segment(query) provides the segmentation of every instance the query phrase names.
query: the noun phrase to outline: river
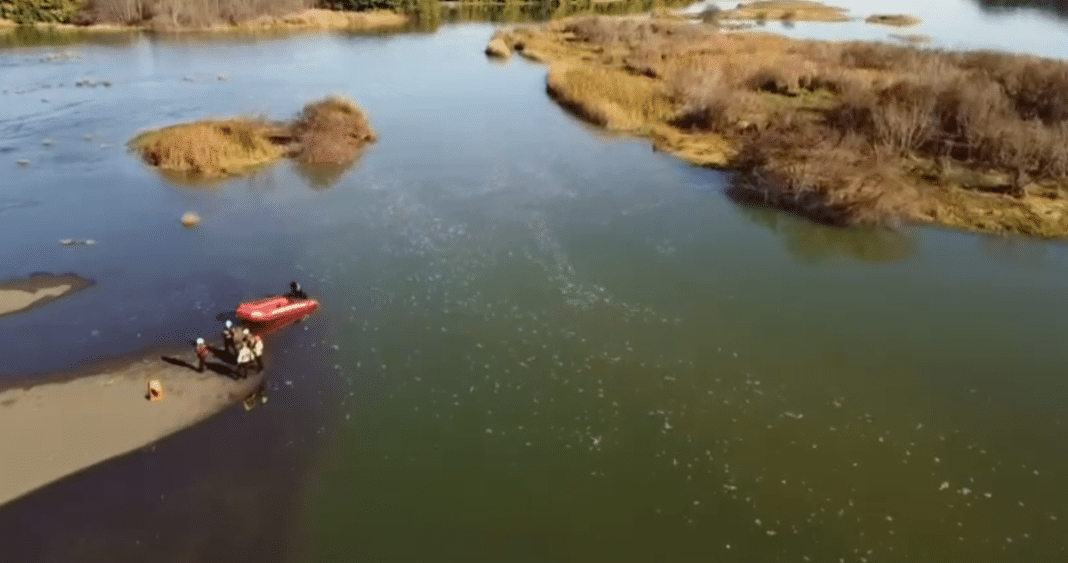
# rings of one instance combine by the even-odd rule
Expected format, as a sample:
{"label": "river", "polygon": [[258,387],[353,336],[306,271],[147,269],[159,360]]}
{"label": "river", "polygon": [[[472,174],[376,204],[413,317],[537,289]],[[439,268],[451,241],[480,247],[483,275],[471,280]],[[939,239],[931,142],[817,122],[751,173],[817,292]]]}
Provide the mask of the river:
{"label": "river", "polygon": [[[430,33],[386,35],[319,34],[274,38],[131,36],[0,50],[4,112],[0,117],[1,221],[0,279],[37,271],[74,272],[98,281],[90,290],[27,313],[0,319],[1,381],[38,377],[218,331],[218,316],[242,299],[280,290],[297,278],[324,303],[314,318],[272,339],[271,402],[250,412],[234,409],[151,448],[88,470],[0,509],[1,559],[15,561],[679,561],[1036,562],[1068,559],[1068,382],[1064,368],[1066,245],[916,227],[894,232],[826,228],[775,211],[739,206],[721,193],[729,178],[651,151],[648,141],[609,136],[578,122],[544,95],[544,67],[521,60],[489,62],[481,52],[493,25],[451,22]],[[381,138],[344,174],[301,170],[286,162],[218,186],[175,185],[144,166],[122,145],[141,129],[208,116],[259,112],[286,119],[312,98],[344,93],[364,106]],[[1035,29],[1057,34],[1047,55],[1067,56],[1068,27],[1029,12],[996,16],[1003,33],[982,38],[1003,48],[1036,48]],[[960,27],[991,18],[971,2],[951,1],[912,10],[926,19],[953,9]],[[204,219],[195,230],[182,229],[177,218],[192,209]],[[79,60],[42,63],[43,55],[73,49]],[[799,23],[789,33],[827,35],[829,27]],[[63,247],[61,238],[92,238],[95,246]],[[87,75],[112,86],[74,87]]]}

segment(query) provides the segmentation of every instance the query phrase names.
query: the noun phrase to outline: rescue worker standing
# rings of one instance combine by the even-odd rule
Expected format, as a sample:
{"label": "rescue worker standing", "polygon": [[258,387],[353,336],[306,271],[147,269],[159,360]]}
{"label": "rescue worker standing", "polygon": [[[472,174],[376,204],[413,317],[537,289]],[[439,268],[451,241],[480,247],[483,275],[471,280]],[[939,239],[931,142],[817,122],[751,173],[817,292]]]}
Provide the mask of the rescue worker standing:
{"label": "rescue worker standing", "polygon": [[207,347],[203,338],[196,338],[196,352],[198,359],[198,363],[197,372],[204,372],[205,365],[209,352]]}
{"label": "rescue worker standing", "polygon": [[228,353],[236,353],[236,345],[235,338],[236,336],[232,321],[226,320],[225,324],[226,328],[223,330],[222,334],[224,342],[225,351]]}
{"label": "rescue worker standing", "polygon": [[239,379],[244,379],[248,377],[248,370],[251,366],[251,363],[253,359],[253,353],[243,341],[238,347],[237,360],[237,367],[236,371]]}
{"label": "rescue worker standing", "polygon": [[257,373],[262,372],[263,368],[263,362],[264,344],[261,336],[257,334],[251,337],[251,346],[253,355],[256,363]]}

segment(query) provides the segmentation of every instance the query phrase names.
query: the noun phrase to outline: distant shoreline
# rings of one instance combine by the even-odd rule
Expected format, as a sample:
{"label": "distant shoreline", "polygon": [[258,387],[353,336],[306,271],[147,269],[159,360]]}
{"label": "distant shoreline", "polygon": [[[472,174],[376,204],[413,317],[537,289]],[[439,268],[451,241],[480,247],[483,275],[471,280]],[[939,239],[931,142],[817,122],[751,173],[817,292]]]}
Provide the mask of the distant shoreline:
{"label": "distant shoreline", "polygon": [[221,24],[206,26],[177,26],[145,24],[130,25],[105,23],[82,25],[38,22],[22,26],[10,20],[0,19],[0,33],[10,32],[23,27],[44,31],[109,33],[145,31],[173,33],[198,32],[243,32],[293,30],[339,30],[370,31],[402,28],[410,23],[410,18],[406,15],[386,10],[360,11],[339,11],[320,9],[310,9],[281,16],[262,16],[235,24]]}

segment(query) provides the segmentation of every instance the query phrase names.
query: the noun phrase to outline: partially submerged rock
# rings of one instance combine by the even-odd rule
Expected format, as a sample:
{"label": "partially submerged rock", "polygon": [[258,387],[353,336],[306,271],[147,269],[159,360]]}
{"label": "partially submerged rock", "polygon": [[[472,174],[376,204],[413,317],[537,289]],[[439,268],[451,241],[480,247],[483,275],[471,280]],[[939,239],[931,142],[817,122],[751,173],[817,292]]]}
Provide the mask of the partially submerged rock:
{"label": "partially submerged rock", "polygon": [[188,212],[182,215],[181,220],[182,225],[188,228],[195,226],[199,224],[201,220],[200,216],[194,212]]}
{"label": "partially submerged rock", "polygon": [[487,56],[508,59],[511,55],[511,50],[501,37],[495,37],[490,40],[486,47],[485,52]]}
{"label": "partially submerged rock", "polygon": [[8,280],[0,282],[0,317],[26,311],[46,304],[85,289],[95,284],[93,280],[83,278],[72,273],[57,275],[45,273],[34,273],[28,277]]}

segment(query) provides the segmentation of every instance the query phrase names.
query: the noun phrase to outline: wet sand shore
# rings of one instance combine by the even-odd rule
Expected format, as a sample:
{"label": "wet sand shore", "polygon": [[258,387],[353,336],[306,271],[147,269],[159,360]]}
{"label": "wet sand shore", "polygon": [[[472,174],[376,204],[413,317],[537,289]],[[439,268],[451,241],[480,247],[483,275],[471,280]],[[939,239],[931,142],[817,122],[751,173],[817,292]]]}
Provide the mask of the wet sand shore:
{"label": "wet sand shore", "polygon": [[[88,373],[72,379],[31,384],[0,390],[0,470],[0,506],[48,484],[107,460],[146,446],[213,416],[252,393],[262,380],[262,374],[243,380],[233,380],[227,366],[212,358],[203,374],[194,371],[195,355],[190,351],[162,356],[157,352],[117,365],[113,362],[88,369]],[[148,381],[160,380],[164,397],[158,401],[147,401]]]}
{"label": "wet sand shore", "polygon": [[0,281],[0,317],[25,311],[41,306],[92,286],[94,282],[71,273],[59,275],[40,273],[24,278]]}

